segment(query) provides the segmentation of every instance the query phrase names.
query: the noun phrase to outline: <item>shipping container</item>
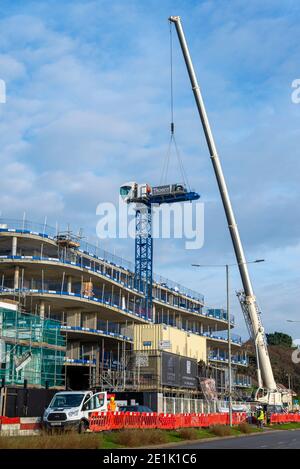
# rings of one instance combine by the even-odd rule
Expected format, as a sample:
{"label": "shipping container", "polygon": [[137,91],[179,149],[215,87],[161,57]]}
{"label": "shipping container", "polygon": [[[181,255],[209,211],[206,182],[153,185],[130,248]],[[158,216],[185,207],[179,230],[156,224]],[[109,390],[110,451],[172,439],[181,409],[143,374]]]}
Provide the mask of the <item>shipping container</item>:
{"label": "shipping container", "polygon": [[152,324],[148,325],[133,325],[134,333],[132,332],[134,339],[134,350],[161,350],[202,361],[207,362],[207,352],[206,337],[200,336],[174,327],[161,324]]}

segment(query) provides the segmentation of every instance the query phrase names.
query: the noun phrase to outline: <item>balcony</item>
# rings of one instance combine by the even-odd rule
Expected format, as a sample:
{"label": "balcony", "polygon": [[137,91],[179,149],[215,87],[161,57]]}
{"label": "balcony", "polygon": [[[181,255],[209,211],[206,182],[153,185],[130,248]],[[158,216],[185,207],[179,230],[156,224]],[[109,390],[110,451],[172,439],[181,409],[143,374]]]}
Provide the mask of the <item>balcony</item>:
{"label": "balcony", "polygon": [[[111,266],[113,270],[113,276],[106,274],[106,276],[128,288],[134,289],[133,281],[134,277],[134,264],[126,259],[115,255],[81,239],[79,248],[76,252],[83,254],[101,262],[105,262]],[[30,234],[55,241],[58,231],[54,228],[46,224],[40,224],[26,220],[10,219],[6,219],[0,218],[0,232],[21,233]],[[172,293],[176,293],[184,296],[192,300],[204,303],[204,297],[201,293],[191,290],[183,286],[178,283],[153,273],[153,281],[156,285],[167,289]],[[99,273],[103,273],[99,269],[99,265],[96,267],[95,263],[87,262],[87,259],[83,256],[80,263],[69,262],[69,263]],[[118,273],[114,267],[128,271],[128,277],[125,282],[121,282]]]}
{"label": "balcony", "polygon": [[[226,331],[222,331],[218,332],[204,333],[207,337],[214,338],[218,340],[227,341],[228,341],[228,332]],[[237,334],[232,333],[230,334],[231,340],[231,342],[235,344],[242,345],[242,337]]]}
{"label": "balcony", "polygon": [[[224,351],[218,350],[213,350],[209,352],[208,356],[208,360],[210,361],[214,361],[219,362],[228,363],[228,353]],[[231,363],[235,365],[245,366],[249,366],[249,361],[247,356],[238,354],[236,354],[231,356]]]}
{"label": "balcony", "polygon": [[247,388],[248,388],[252,387],[252,379],[250,376],[242,375],[237,374],[234,379],[234,386],[238,387]]}

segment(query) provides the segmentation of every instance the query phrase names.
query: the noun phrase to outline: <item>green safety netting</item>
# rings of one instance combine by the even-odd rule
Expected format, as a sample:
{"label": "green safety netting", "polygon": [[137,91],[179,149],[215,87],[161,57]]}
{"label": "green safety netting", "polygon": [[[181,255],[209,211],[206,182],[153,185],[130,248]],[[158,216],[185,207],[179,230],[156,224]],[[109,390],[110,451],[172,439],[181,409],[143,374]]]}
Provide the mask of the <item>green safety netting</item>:
{"label": "green safety netting", "polygon": [[66,344],[65,337],[62,335],[59,322],[51,319],[45,319],[33,314],[25,313],[21,311],[8,309],[0,307],[0,379],[4,378],[6,384],[11,384],[22,385],[26,379],[28,385],[56,387],[64,386],[65,382],[65,371],[64,367],[65,359],[65,350]]}

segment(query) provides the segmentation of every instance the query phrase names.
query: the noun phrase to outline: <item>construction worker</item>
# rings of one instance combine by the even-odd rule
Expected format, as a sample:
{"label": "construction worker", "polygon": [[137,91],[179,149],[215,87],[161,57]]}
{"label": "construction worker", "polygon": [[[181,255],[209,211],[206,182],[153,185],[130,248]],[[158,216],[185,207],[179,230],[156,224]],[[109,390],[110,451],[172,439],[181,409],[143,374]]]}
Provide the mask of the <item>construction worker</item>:
{"label": "construction worker", "polygon": [[264,411],[262,407],[258,407],[257,412],[257,425],[259,428],[263,428],[264,421],[265,417]]}
{"label": "construction worker", "polygon": [[111,411],[116,411],[117,409],[117,408],[114,396],[111,396],[110,399],[108,406],[108,410]]}

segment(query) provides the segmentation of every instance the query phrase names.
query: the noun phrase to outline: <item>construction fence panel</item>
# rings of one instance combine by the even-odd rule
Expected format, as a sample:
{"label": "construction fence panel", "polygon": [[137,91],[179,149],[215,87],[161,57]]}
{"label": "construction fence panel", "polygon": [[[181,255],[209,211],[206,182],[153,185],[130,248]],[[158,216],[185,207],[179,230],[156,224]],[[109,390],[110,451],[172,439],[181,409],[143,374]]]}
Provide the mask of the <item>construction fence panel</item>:
{"label": "construction fence panel", "polygon": [[209,419],[209,414],[208,414],[202,413],[204,414],[201,414],[199,421],[201,427],[202,427],[206,428],[210,426]]}
{"label": "construction fence panel", "polygon": [[200,427],[199,422],[200,424],[199,414],[195,413],[193,414],[191,414],[191,427]]}
{"label": "construction fence panel", "polygon": [[182,397],[177,397],[161,396],[159,402],[159,412],[166,413],[180,414],[183,413],[207,413],[216,412],[217,408],[217,403],[215,402],[209,403],[201,399],[188,398]]}
{"label": "construction fence panel", "polygon": [[158,424],[157,428],[162,429],[169,429],[167,430],[175,429],[176,427],[176,417],[174,414],[170,414],[160,413],[158,416]]}
{"label": "construction fence panel", "polygon": [[125,420],[125,416],[124,412],[120,412],[119,411],[115,412],[111,412],[110,419],[111,425],[111,429],[117,430],[115,429],[120,429],[124,428]]}
{"label": "construction fence panel", "polygon": [[141,413],[135,412],[125,412],[125,414],[124,427],[128,429],[135,429],[140,428],[141,417]]}
{"label": "construction fence panel", "polygon": [[273,424],[291,423],[294,422],[300,422],[300,414],[288,414],[290,413],[285,414],[281,413],[282,414],[275,414],[275,413],[271,415],[270,419],[270,423]]}
{"label": "construction fence panel", "polygon": [[141,413],[140,422],[140,428],[142,429],[146,429],[157,428],[158,422],[158,418],[157,413],[149,413],[145,412],[147,413]]}
{"label": "construction fence panel", "polygon": [[107,430],[111,430],[111,412],[94,412],[90,414],[89,421],[89,427],[92,432],[98,432]]}
{"label": "construction fence panel", "polygon": [[245,412],[237,412],[233,413],[233,424],[235,425],[239,425],[237,424],[243,423],[247,421],[247,413]]}
{"label": "construction fence panel", "polygon": [[181,421],[182,427],[183,427],[187,428],[192,426],[191,423],[191,414],[188,414],[186,413],[182,415],[182,423]]}

